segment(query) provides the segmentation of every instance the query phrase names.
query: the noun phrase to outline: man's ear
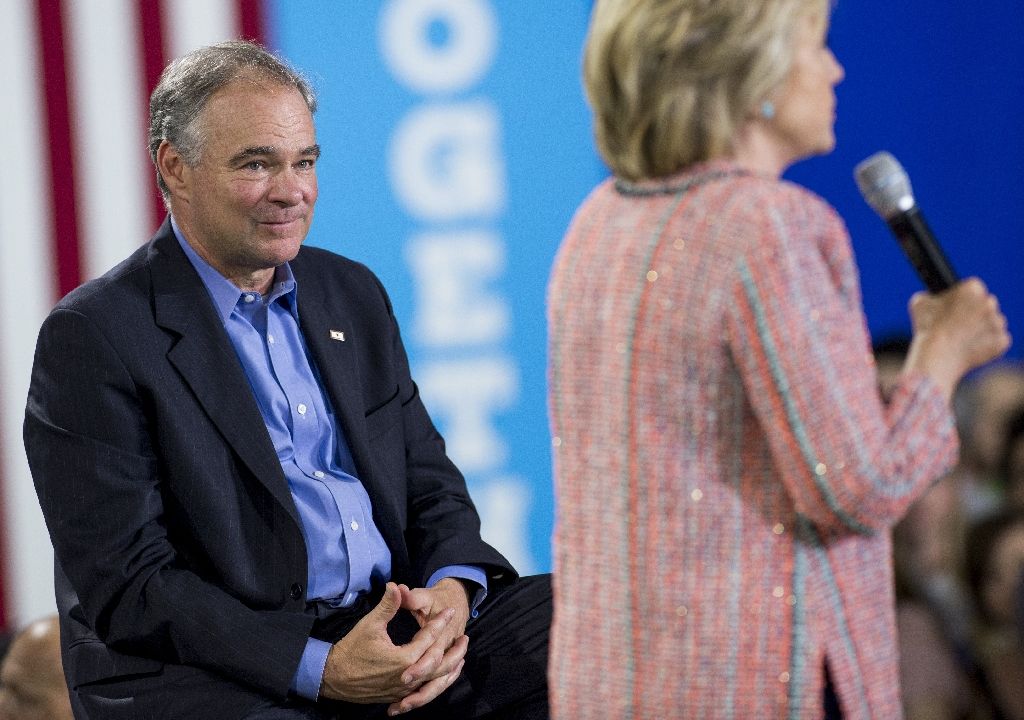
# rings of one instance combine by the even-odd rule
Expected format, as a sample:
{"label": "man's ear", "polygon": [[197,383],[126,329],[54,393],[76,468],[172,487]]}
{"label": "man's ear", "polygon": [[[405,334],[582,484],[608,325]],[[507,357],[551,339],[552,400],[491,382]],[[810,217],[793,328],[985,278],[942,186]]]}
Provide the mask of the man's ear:
{"label": "man's ear", "polygon": [[178,150],[165,139],[158,148],[156,156],[156,164],[165,184],[169,190],[171,195],[188,199],[190,188],[187,163]]}

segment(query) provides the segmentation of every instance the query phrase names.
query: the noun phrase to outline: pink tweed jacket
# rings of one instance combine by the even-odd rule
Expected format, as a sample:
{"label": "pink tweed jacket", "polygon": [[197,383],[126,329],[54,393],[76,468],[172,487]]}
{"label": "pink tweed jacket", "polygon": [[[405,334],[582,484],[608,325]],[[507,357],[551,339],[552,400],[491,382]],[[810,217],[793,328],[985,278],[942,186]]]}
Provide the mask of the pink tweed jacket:
{"label": "pink tweed jacket", "polygon": [[848,233],[834,210],[806,190],[716,161],[662,182],[599,185],[578,212],[559,252],[549,290],[550,411],[552,420],[557,511],[555,539],[555,609],[550,670],[553,716],[564,719],[659,718],[820,719],[825,668],[827,659],[847,719],[901,717],[889,528],[955,459],[957,447],[951,414],[937,387],[925,377],[906,377],[887,407],[880,403]]}

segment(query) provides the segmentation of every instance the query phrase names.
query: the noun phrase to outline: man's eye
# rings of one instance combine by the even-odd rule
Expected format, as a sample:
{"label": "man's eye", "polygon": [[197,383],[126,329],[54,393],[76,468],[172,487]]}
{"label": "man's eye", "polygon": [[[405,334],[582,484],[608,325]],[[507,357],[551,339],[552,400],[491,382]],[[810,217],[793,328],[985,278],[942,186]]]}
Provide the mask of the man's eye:
{"label": "man's eye", "polygon": [[316,161],[313,159],[306,159],[299,161],[298,166],[303,169],[309,169],[314,167]]}
{"label": "man's eye", "polygon": [[252,160],[244,165],[244,169],[255,171],[261,170],[265,168],[265,164],[261,161],[256,160]]}

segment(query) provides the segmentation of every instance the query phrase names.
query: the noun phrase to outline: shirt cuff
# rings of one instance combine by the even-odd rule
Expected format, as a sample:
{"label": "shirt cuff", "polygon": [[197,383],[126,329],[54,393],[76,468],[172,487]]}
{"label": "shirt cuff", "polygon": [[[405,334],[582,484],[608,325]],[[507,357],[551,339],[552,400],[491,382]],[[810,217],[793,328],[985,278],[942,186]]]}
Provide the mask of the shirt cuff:
{"label": "shirt cuff", "polygon": [[432,587],[443,578],[450,577],[473,583],[479,587],[475,593],[469,593],[473,596],[470,601],[470,618],[477,618],[479,613],[477,609],[487,596],[487,576],[483,569],[477,566],[469,565],[450,565],[438,569],[427,582],[426,587]]}
{"label": "shirt cuff", "polygon": [[312,701],[317,701],[322,682],[323,674],[331,644],[314,638],[308,638],[307,642],[291,685],[291,690],[299,696]]}

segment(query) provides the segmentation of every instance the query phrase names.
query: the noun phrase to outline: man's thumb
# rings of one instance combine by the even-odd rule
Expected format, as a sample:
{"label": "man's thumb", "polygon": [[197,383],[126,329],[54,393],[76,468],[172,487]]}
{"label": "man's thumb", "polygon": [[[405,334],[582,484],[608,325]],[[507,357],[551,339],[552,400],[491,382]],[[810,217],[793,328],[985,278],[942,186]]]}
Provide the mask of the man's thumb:
{"label": "man's thumb", "polygon": [[401,605],[401,592],[398,587],[394,582],[388,582],[385,587],[383,596],[374,611],[384,622],[388,622],[395,617]]}

